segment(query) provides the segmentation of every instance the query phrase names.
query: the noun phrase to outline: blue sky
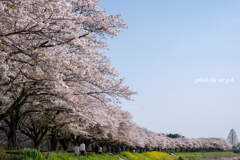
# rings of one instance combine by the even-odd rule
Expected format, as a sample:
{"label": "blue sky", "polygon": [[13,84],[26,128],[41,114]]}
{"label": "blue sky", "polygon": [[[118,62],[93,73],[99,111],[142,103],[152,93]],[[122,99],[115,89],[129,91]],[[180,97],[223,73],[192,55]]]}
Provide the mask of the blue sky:
{"label": "blue sky", "polygon": [[[152,0],[148,1],[138,0],[102,0],[98,8],[105,9],[108,14],[122,14],[122,18],[128,23],[129,29],[124,30],[119,36],[108,40],[110,51],[104,51],[111,59],[113,65],[126,80],[126,84],[130,85],[131,89],[139,93],[133,97],[136,101],[129,102],[123,101],[122,108],[131,112],[133,119],[138,125],[157,132],[170,133],[179,133],[189,138],[208,137],[217,137],[226,138],[233,127],[240,137],[240,80],[240,11],[240,1],[234,0],[213,0],[209,1],[203,0]],[[234,81],[229,83],[217,82],[213,84],[209,82],[203,83],[195,83],[195,79],[201,78],[229,79],[234,78]]]}

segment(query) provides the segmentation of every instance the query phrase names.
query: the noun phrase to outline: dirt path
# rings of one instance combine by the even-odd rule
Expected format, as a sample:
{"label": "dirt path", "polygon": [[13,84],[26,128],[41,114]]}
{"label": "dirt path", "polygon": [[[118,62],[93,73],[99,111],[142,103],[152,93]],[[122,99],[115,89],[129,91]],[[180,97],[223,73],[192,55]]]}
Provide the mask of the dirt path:
{"label": "dirt path", "polygon": [[123,157],[119,157],[120,160],[127,160],[127,159]]}

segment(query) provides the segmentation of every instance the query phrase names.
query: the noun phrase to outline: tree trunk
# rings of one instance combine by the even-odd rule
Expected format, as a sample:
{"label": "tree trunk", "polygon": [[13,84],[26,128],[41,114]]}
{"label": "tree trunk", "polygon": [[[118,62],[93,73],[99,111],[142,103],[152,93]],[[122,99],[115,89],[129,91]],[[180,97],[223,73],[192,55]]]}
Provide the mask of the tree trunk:
{"label": "tree trunk", "polygon": [[37,148],[35,149],[40,150],[40,142],[42,141],[33,141],[34,143],[34,148]]}
{"label": "tree trunk", "polygon": [[10,131],[10,134],[8,136],[8,149],[11,150],[17,150],[17,139],[16,132],[12,131]]}
{"label": "tree trunk", "polygon": [[51,131],[50,141],[51,145],[51,151],[56,151],[57,147],[58,137],[57,139],[57,134],[53,131]]}
{"label": "tree trunk", "polygon": [[[83,139],[82,141],[84,142],[86,147],[86,151],[88,151],[87,148],[88,150],[90,143],[91,145],[91,139]],[[104,145],[100,144],[99,143],[100,146],[99,147]]]}
{"label": "tree trunk", "polygon": [[56,151],[57,149],[57,140],[55,139],[51,139],[51,151]]}
{"label": "tree trunk", "polygon": [[19,113],[19,111],[16,111],[14,114],[10,115],[10,120],[9,122],[6,118],[4,121],[8,124],[9,128],[9,132],[7,136],[8,138],[8,149],[11,150],[16,150],[18,149],[17,142],[17,131],[19,123],[20,118]]}
{"label": "tree trunk", "polygon": [[63,149],[63,150],[67,150],[68,148],[68,144],[66,140],[67,139],[62,138],[64,139],[59,139],[59,143],[62,145]]}

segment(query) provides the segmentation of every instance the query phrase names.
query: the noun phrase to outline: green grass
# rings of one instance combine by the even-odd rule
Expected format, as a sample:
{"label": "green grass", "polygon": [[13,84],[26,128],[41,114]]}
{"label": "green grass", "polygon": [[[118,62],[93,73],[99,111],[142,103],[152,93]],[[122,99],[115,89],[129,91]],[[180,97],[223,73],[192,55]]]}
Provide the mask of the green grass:
{"label": "green grass", "polygon": [[[199,156],[201,160],[202,159],[208,160],[209,158],[208,157],[218,158],[221,156],[231,156],[238,155],[240,154],[235,154],[231,152],[202,152],[204,153],[198,152],[179,152],[175,153],[177,156],[170,155],[166,153],[162,152],[151,152],[137,153],[123,152],[118,155],[114,155],[109,153],[97,154],[92,154],[95,152],[88,152],[89,155],[85,156],[83,156],[75,157],[73,153],[67,153],[67,151],[56,151],[54,152],[46,152],[40,153],[47,158],[43,158],[41,159],[50,160],[101,160],[119,160],[118,156],[119,157],[124,157],[129,160],[158,160],[156,159],[165,160],[177,160],[180,156],[186,158],[190,160],[199,160]],[[0,153],[0,160],[35,160],[30,157],[23,159],[23,155],[24,154],[20,155],[15,154],[20,152],[23,153],[22,151],[9,151],[1,150]],[[35,150],[29,150],[29,155],[34,153],[30,153],[34,151]]]}
{"label": "green grass", "polygon": [[[40,153],[39,151],[37,152],[33,149],[28,149],[24,151],[26,152],[20,150],[16,151],[7,151],[8,153],[5,152],[5,150],[1,150],[0,155],[0,160],[84,160],[119,160],[118,156],[111,154],[107,153],[99,154],[92,154],[95,152],[88,152],[86,156],[81,156],[75,157],[73,153],[68,153],[65,151],[46,152]],[[20,154],[16,154],[15,152],[19,153]],[[38,155],[43,155],[42,157]]]}
{"label": "green grass", "polygon": [[162,152],[153,152],[135,153],[123,152],[118,156],[124,157],[129,160],[158,160],[156,159],[165,160],[177,160],[180,156],[184,158],[186,158],[190,160],[199,160],[199,156],[200,157],[201,157],[200,159],[210,159],[207,157],[212,157],[219,160],[220,156],[227,156],[238,155],[231,152],[204,152],[204,154],[203,154],[200,152],[186,152],[176,153],[175,152],[176,156],[170,155],[166,153]]}
{"label": "green grass", "polygon": [[187,158],[191,160],[196,160],[198,156],[199,157],[204,158],[211,157],[215,157],[217,159],[221,156],[230,156],[239,155],[232,152],[176,152],[175,154],[179,156]]}
{"label": "green grass", "polygon": [[87,160],[119,160],[118,156],[116,156],[112,154],[106,153],[108,154],[102,153],[104,154],[95,154],[84,156],[80,156],[76,157],[72,154],[68,154],[64,155],[55,153],[51,153],[48,159],[49,160],[84,160],[82,159]]}
{"label": "green grass", "polygon": [[217,154],[222,156],[227,155],[238,155],[232,152],[175,152],[176,155],[183,156],[196,156],[194,157],[198,156],[196,157],[209,156],[215,156]]}
{"label": "green grass", "polygon": [[163,152],[159,152],[153,151],[154,152],[149,152],[137,153],[123,152],[118,156],[124,157],[129,160],[160,160],[158,159],[165,160],[176,160],[180,157],[179,156],[175,156],[171,155],[168,154]]}

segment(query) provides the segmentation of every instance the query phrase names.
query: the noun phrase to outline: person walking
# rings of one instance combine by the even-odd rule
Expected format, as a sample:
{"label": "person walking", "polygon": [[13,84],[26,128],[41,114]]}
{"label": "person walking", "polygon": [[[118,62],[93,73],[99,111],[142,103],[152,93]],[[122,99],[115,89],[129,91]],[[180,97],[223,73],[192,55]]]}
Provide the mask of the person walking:
{"label": "person walking", "polygon": [[82,142],[80,146],[80,151],[82,156],[86,155],[85,154],[85,144]]}
{"label": "person walking", "polygon": [[78,142],[75,147],[75,156],[77,157],[79,154],[79,147]]}

